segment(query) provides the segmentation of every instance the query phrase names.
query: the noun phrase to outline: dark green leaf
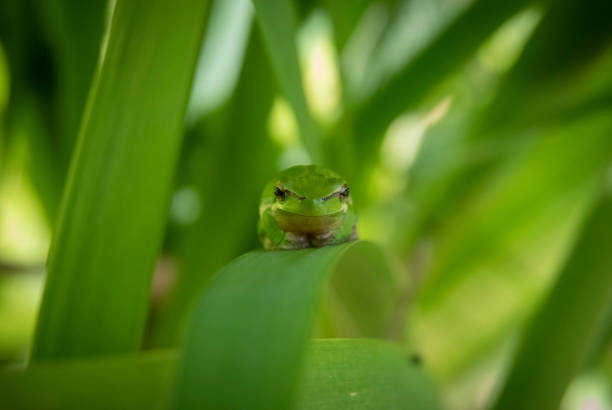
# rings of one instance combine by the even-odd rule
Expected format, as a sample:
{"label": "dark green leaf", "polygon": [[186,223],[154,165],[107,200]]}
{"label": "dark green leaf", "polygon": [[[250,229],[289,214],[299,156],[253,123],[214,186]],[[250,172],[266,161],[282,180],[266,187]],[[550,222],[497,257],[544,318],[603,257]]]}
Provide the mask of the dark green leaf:
{"label": "dark green leaf", "polygon": [[57,0],[50,2],[39,2],[45,11],[51,45],[55,59],[56,70],[57,95],[54,95],[53,105],[55,120],[58,124],[56,132],[58,138],[57,147],[60,157],[56,160],[62,171],[62,177],[66,174],[70,158],[78,132],[80,122],[102,45],[102,38],[108,7],[107,0],[95,0],[84,2],[77,0]]}

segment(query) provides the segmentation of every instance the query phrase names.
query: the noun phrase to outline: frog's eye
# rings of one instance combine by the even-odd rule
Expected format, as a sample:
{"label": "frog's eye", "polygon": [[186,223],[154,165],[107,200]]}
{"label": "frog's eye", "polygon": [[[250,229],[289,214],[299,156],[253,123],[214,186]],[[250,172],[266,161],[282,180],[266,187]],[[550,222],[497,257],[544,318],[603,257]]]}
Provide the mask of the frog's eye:
{"label": "frog's eye", "polygon": [[346,185],[344,185],[339,192],[340,199],[344,199],[348,198],[350,194],[350,190],[348,186]]}
{"label": "frog's eye", "polygon": [[274,188],[274,194],[277,199],[281,201],[284,201],[285,199],[286,192],[280,188],[276,186]]}

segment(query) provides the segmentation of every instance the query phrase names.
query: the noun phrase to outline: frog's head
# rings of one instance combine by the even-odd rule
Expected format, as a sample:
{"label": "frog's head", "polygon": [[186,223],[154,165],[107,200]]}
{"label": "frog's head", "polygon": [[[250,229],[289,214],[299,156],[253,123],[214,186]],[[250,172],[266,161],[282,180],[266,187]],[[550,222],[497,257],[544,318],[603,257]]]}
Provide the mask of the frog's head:
{"label": "frog's head", "polygon": [[344,214],[352,202],[349,189],[344,179],[334,172],[315,165],[295,166],[287,169],[282,172],[273,187],[273,192],[275,199],[275,209],[281,211],[292,214],[312,217],[321,216],[330,216],[338,214]]}

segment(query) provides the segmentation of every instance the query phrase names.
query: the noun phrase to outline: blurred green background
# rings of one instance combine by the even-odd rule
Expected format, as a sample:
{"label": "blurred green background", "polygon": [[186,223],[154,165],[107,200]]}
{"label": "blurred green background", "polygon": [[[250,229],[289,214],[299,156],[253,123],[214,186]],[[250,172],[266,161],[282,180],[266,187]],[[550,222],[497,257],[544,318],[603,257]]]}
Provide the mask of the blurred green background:
{"label": "blurred green background", "polygon": [[[476,409],[486,407],[510,365],[523,327],[548,295],[580,235],[582,224],[597,200],[612,188],[612,2],[595,0],[517,1],[466,0],[292,1],[295,38],[287,37],[282,8],[253,6],[249,0],[211,1],[187,108],[182,145],[174,176],[163,243],[153,279],[144,348],[172,346],[180,336],[185,315],[215,272],[236,257],[259,246],[256,235],[257,209],[261,187],[280,170],[295,164],[320,163],[342,174],[350,182],[359,216],[359,237],[380,244],[401,274],[407,288],[398,339],[421,354],[449,409]],[[68,169],[114,2],[63,0],[1,0],[0,9],[0,363],[23,362],[30,348],[45,275],[45,260],[55,229]],[[564,394],[562,409],[612,409],[612,321],[607,319],[607,329]],[[602,251],[612,253],[610,242]],[[295,43],[297,54],[286,46]]]}

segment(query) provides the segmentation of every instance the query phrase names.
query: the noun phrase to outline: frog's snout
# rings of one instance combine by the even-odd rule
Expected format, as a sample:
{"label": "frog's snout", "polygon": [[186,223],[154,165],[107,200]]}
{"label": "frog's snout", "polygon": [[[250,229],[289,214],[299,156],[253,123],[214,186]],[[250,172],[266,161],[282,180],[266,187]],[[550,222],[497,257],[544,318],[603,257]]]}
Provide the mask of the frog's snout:
{"label": "frog's snout", "polygon": [[313,199],[305,198],[301,200],[301,206],[303,211],[305,215],[314,215],[316,211],[317,207],[317,205]]}

